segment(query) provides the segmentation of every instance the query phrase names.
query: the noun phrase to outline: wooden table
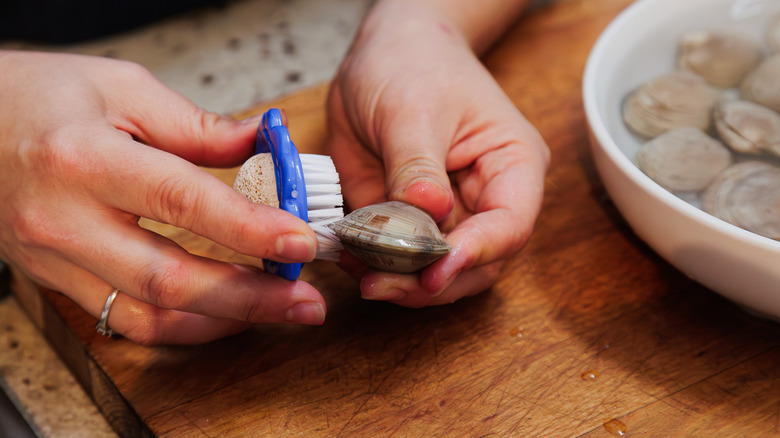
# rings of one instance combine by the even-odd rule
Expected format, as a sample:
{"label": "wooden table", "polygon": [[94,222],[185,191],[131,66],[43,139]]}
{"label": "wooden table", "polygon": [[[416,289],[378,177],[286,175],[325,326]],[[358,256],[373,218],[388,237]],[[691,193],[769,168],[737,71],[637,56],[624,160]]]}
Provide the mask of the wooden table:
{"label": "wooden table", "polygon": [[[62,295],[39,289],[17,274],[15,280],[16,295],[118,432],[125,436],[203,437],[258,436],[517,436],[767,436],[780,434],[780,331],[775,323],[754,317],[688,279],[658,257],[634,235],[607,198],[591,161],[581,97],[581,76],[588,52],[601,30],[630,0],[567,0],[533,12],[517,24],[487,57],[485,62],[520,109],[540,129],[553,151],[543,210],[531,243],[512,260],[496,285],[484,294],[446,306],[416,310],[361,300],[356,283],[329,264],[316,262],[306,266],[303,276],[326,295],[330,314],[323,327],[258,326],[243,334],[199,347],[146,348],[122,339],[109,340],[94,333],[95,320]],[[325,130],[323,105],[326,89],[324,85],[272,103],[285,108],[298,146],[307,151],[320,151]],[[230,251],[179,230],[149,224],[194,252],[228,260],[240,259]],[[230,183],[236,169],[214,173]],[[246,115],[262,111],[265,106],[251,109]]]}

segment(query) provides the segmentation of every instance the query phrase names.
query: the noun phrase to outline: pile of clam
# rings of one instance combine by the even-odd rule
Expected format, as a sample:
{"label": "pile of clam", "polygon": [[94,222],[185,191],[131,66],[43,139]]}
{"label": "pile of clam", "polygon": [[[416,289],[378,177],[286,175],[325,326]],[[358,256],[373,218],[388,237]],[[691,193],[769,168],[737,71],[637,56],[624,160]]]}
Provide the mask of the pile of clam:
{"label": "pile of clam", "polygon": [[638,167],[661,186],[712,215],[744,229],[780,241],[780,16],[772,24],[763,41],[734,29],[719,29],[688,32],[681,37],[678,50],[678,70],[648,82],[629,93],[623,104],[623,118],[628,128],[643,140],[635,159]]}

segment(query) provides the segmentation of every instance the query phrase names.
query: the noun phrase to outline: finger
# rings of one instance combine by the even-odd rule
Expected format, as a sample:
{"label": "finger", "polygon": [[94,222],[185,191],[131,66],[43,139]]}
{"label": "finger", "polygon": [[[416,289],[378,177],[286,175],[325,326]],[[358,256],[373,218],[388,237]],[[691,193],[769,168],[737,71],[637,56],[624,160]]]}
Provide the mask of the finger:
{"label": "finger", "polygon": [[446,288],[432,298],[428,305],[439,305],[452,303],[464,297],[476,295],[485,291],[493,285],[498,277],[505,262],[503,260],[477,267],[459,274]]}
{"label": "finger", "polygon": [[452,282],[461,272],[465,272],[479,266],[487,265],[511,257],[525,244],[530,236],[533,227],[532,220],[530,225],[523,225],[524,219],[508,209],[496,209],[472,216],[461,223],[447,235],[447,240],[451,246],[450,252],[445,256],[423,270],[421,283],[431,294],[438,294]]}
{"label": "finger", "polygon": [[387,193],[384,183],[384,171],[379,159],[368,150],[339,134],[332,134],[330,142],[333,149],[333,158],[335,166],[339,169],[340,184],[345,201],[350,207],[354,209],[387,201]]}
{"label": "finger", "polygon": [[[535,217],[541,202],[544,186],[544,178],[549,160],[549,152],[541,138],[536,134],[521,139],[513,138],[489,148],[475,146],[471,148],[470,142],[459,145],[453,152],[450,158],[450,165],[463,170],[454,173],[454,177],[458,187],[460,196],[465,207],[476,213],[498,208],[505,208],[527,217]],[[471,141],[480,141],[476,138]]]}
{"label": "finger", "polygon": [[372,269],[348,251],[345,250],[340,252],[340,258],[337,265],[347,274],[356,279],[360,279]]}
{"label": "finger", "polygon": [[410,111],[401,111],[390,123],[394,128],[386,127],[387,137],[381,140],[381,144],[389,195],[389,199],[408,202],[426,210],[438,221],[447,216],[452,208],[454,201],[445,164],[447,155],[453,139],[444,133],[455,132],[455,126],[450,129],[432,129],[432,127],[441,128],[440,124],[431,119],[442,115],[426,117],[424,113],[414,113]]}
{"label": "finger", "polygon": [[299,281],[288,281],[273,275],[255,272],[246,267],[191,255],[169,240],[157,234],[144,230],[130,222],[113,222],[105,220],[102,227],[93,231],[90,242],[80,239],[65,243],[62,250],[76,265],[87,267],[92,274],[103,279],[132,297],[157,307],[220,318],[251,322],[291,322],[320,325],[325,315],[325,302],[319,292],[310,285]]}
{"label": "finger", "polygon": [[[109,311],[108,324],[111,329],[135,342],[147,345],[170,344],[195,344],[207,342],[241,332],[250,326],[247,322],[209,317],[168,309],[162,309],[120,293]],[[34,250],[30,259],[36,262],[25,267],[25,271],[36,283],[67,296],[93,317],[99,318],[101,314],[107,298],[113,286],[53,252],[40,250]]]}
{"label": "finger", "polygon": [[[110,309],[107,324],[111,330],[137,343],[145,345],[187,344],[201,344],[239,333],[247,329],[251,324],[240,321],[216,318],[169,309],[159,308],[131,297],[120,290]],[[103,281],[105,285],[99,289],[91,288],[88,293],[84,293],[86,288],[80,288],[81,293],[71,291],[65,294],[73,298],[75,302],[93,316],[99,319],[108,296],[113,288]]]}
{"label": "finger", "polygon": [[449,254],[426,269],[427,274],[424,279],[424,286],[432,291],[439,291],[456,275],[473,267],[487,264],[510,257],[524,246],[531,234],[541,206],[547,155],[542,144],[529,146],[512,144],[490,151],[477,158],[471,166],[457,175],[460,198],[465,208],[474,214],[464,219],[458,215],[453,215],[453,224],[442,224],[446,227],[454,227],[446,236],[453,249]]}
{"label": "finger", "polygon": [[125,294],[120,292],[112,306],[107,323],[112,330],[137,343],[145,345],[161,345],[174,344],[191,345],[205,343],[243,332],[252,325],[248,323],[234,320],[214,318],[170,309],[162,309],[135,299]]}
{"label": "finger", "polygon": [[[106,133],[103,141],[106,146],[93,152],[97,156],[89,159],[97,163],[90,171],[81,172],[82,183],[88,187],[98,199],[120,210],[187,229],[244,254],[282,261],[312,261],[316,253],[316,239],[312,230],[305,222],[282,210],[253,203],[218,179],[195,166],[168,153],[140,145],[122,136]],[[123,156],[120,163],[115,156]]]}
{"label": "finger", "polygon": [[[141,141],[172,153],[199,165],[218,167],[228,167],[238,165],[251,155],[256,131],[256,118],[244,123],[239,122],[202,109],[186,98],[164,85],[147,70],[134,64],[127,64],[121,71],[123,85],[134,92],[119,93],[112,89],[106,94],[112,99],[109,117],[117,127],[133,135]],[[114,87],[111,83],[106,87]]]}
{"label": "finger", "polygon": [[388,198],[385,186],[384,170],[379,157],[360,143],[348,125],[344,126],[343,120],[334,120],[333,113],[339,111],[341,101],[332,90],[329,104],[336,109],[329,108],[329,123],[330,127],[328,142],[334,163],[340,174],[340,183],[346,204],[353,208],[359,208],[364,206],[383,202]]}
{"label": "finger", "polygon": [[439,305],[452,303],[464,297],[477,294],[489,288],[498,276],[503,263],[499,262],[478,267],[460,274],[442,290],[433,294],[421,284],[422,277],[417,274],[391,274],[375,271],[369,273],[362,278],[360,286],[363,299],[390,301],[401,306],[417,308],[432,305]]}

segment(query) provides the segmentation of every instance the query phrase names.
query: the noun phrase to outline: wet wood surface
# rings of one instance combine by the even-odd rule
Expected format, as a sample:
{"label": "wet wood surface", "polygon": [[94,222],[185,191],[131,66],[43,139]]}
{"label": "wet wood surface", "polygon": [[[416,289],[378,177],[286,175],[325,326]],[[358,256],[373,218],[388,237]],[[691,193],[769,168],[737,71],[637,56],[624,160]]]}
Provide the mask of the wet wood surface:
{"label": "wet wood surface", "polygon": [[[539,128],[553,152],[543,209],[535,232],[527,247],[510,261],[497,284],[481,295],[446,306],[416,310],[360,300],[357,284],[330,264],[319,261],[306,266],[302,277],[320,289],[328,300],[329,315],[322,327],[258,326],[241,335],[198,347],[146,348],[122,339],[110,340],[95,334],[94,320],[63,295],[39,289],[16,274],[15,293],[118,432],[125,436],[199,437],[262,436],[518,436],[768,436],[780,434],[780,331],[775,323],[752,316],[689,279],[659,258],[633,234],[604,193],[590,156],[581,93],[582,73],[590,47],[607,24],[630,0],[568,0],[539,9],[522,19],[484,59],[487,65],[523,113]],[[249,110],[240,116],[255,114],[272,105],[286,109],[295,142],[305,153],[323,150],[325,85]],[[151,228],[175,239],[192,252],[226,260],[254,262],[182,230],[146,223]],[[213,171],[228,184],[237,170]]]}

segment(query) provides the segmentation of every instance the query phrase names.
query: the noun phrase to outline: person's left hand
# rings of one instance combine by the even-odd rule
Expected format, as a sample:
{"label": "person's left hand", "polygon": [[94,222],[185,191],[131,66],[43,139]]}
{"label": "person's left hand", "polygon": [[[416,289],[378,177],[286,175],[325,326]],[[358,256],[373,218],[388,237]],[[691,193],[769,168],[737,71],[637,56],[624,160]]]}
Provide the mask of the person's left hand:
{"label": "person's left hand", "polygon": [[311,285],[303,281],[291,282],[244,266],[194,255],[174,242],[139,225],[140,216],[188,230],[241,254],[284,262],[312,261],[316,252],[315,234],[305,222],[278,208],[255,204],[198,166],[231,167],[250,156],[257,123],[239,123],[204,110],[163,85],[146,68],[124,61],[70,54],[0,51],[0,256],[38,284],[63,293],[97,319],[113,289],[122,290],[110,308],[107,326],[130,340],[146,345],[204,343],[242,331],[255,323],[322,324],[326,313],[325,298]]}
{"label": "person's left hand", "polygon": [[526,244],[540,209],[549,151],[542,138],[520,113],[477,58],[462,35],[436,13],[398,10],[403,7],[388,1],[389,7],[376,9],[367,19],[331,87],[328,106],[332,153],[342,180],[342,190],[349,207],[356,208],[389,200],[403,200],[427,210],[440,225],[453,249],[449,254],[416,274],[394,274],[370,270],[347,256],[342,261],[342,267],[360,280],[361,293],[365,299],[386,300],[412,307],[447,303],[485,290],[494,283],[504,263]]}

